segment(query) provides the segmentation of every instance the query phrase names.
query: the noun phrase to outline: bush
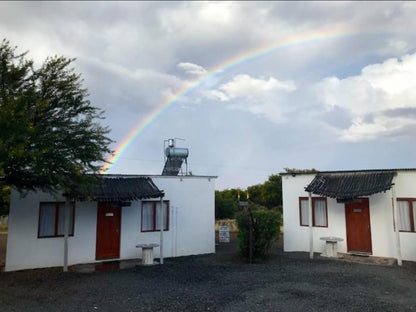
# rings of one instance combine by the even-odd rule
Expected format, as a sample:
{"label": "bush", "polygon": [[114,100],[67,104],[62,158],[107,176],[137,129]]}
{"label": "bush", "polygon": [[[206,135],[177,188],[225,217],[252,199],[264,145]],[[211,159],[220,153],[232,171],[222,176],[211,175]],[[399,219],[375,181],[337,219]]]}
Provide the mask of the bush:
{"label": "bush", "polygon": [[[263,260],[270,249],[271,245],[274,240],[279,238],[281,222],[281,215],[279,212],[266,210],[255,210],[251,212],[253,232],[253,252],[252,257],[254,261]],[[249,258],[249,223],[250,213],[246,211],[238,213],[237,220],[239,231],[238,236],[240,251],[244,257]]]}

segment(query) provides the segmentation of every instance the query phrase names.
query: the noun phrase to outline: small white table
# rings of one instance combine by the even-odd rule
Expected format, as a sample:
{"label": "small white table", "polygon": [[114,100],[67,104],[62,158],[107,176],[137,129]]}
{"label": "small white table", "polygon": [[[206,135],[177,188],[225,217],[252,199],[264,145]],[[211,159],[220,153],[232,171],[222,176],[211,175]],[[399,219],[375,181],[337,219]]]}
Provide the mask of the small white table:
{"label": "small white table", "polygon": [[319,239],[327,241],[326,242],[326,246],[325,253],[324,253],[320,255],[325,256],[331,258],[336,258],[338,257],[337,250],[337,243],[342,241],[344,240],[343,238],[335,237],[322,237]]}
{"label": "small white table", "polygon": [[154,244],[140,244],[135,246],[138,248],[142,248],[142,264],[145,265],[153,265],[154,263],[153,252],[153,248],[159,246],[159,244],[158,244],[152,243]]}

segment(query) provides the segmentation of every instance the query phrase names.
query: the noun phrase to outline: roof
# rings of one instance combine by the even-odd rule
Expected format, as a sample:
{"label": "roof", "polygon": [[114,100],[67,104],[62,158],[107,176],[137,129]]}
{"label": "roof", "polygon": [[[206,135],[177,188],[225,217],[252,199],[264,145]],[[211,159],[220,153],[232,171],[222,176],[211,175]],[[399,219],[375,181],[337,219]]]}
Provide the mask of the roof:
{"label": "roof", "polygon": [[312,193],[342,200],[352,199],[361,196],[365,196],[389,190],[393,186],[392,179],[398,173],[393,170],[378,170],[376,171],[339,172],[325,173],[321,172],[317,174],[310,184],[305,189],[307,192],[312,192]]}
{"label": "roof", "polygon": [[130,201],[151,198],[164,197],[164,192],[158,189],[150,177],[105,177],[101,176],[102,182],[97,187],[93,188],[90,192],[86,192],[79,197],[85,199],[108,202]]}
{"label": "roof", "polygon": [[355,173],[376,172],[388,172],[392,171],[396,172],[403,171],[416,171],[416,168],[397,168],[393,169],[372,169],[352,170],[346,170],[326,171],[307,172],[300,170],[301,171],[282,172],[278,174],[280,175],[305,175],[324,174],[346,173]]}
{"label": "roof", "polygon": [[114,177],[112,178],[118,177],[122,178],[135,177],[143,177],[160,178],[164,179],[166,178],[171,179],[169,178],[178,179],[195,179],[193,178],[200,179],[214,179],[218,178],[218,176],[212,175],[196,175],[194,174],[171,176],[159,174],[105,174],[104,177]]}

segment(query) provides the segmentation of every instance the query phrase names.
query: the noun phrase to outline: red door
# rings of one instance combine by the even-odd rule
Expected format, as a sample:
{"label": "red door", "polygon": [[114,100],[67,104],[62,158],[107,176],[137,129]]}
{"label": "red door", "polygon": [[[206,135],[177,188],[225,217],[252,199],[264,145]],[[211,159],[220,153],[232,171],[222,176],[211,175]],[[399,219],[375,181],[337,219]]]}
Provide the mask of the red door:
{"label": "red door", "polygon": [[119,258],[120,252],[120,231],[121,211],[121,207],[116,206],[108,203],[99,202],[97,209],[97,224],[96,247],[96,260],[100,259]]}
{"label": "red door", "polygon": [[346,222],[347,246],[347,252],[372,253],[371,232],[370,223],[369,206],[369,202],[368,198],[362,198],[353,202],[345,204]]}

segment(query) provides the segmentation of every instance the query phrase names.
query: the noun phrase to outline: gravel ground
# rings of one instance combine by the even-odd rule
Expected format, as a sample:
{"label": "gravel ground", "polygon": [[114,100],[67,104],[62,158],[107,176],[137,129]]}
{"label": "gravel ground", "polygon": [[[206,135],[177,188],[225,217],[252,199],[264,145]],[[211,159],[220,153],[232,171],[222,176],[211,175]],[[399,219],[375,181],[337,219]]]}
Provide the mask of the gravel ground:
{"label": "gravel ground", "polygon": [[307,253],[281,253],[281,243],[276,244],[271,255],[266,263],[249,265],[242,262],[237,255],[236,243],[218,245],[216,255],[193,256],[166,260],[165,265],[146,267],[140,266],[116,271],[87,273],[71,272],[63,274],[59,268],[0,273],[0,311],[178,311],[385,311],[416,311],[416,264],[407,262],[401,267],[363,264],[320,258],[310,261]]}

